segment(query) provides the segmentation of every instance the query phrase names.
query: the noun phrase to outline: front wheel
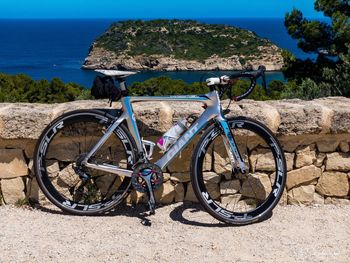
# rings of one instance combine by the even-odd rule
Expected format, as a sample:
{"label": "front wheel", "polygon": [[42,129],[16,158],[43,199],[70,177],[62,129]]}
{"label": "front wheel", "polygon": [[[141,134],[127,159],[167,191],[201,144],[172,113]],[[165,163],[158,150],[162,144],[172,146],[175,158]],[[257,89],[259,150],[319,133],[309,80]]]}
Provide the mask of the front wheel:
{"label": "front wheel", "polygon": [[226,223],[237,225],[249,224],[254,222],[261,221],[269,215],[280,199],[283,192],[286,180],[286,164],[284,154],[277,140],[271,131],[264,125],[252,119],[243,117],[239,117],[228,120],[233,136],[239,151],[246,166],[246,171],[243,175],[239,168],[239,164],[230,158],[225,146],[225,136],[221,128],[215,124],[208,128],[201,137],[197,145],[193,155],[191,169],[191,180],[193,189],[197,198],[207,212],[217,219]]}

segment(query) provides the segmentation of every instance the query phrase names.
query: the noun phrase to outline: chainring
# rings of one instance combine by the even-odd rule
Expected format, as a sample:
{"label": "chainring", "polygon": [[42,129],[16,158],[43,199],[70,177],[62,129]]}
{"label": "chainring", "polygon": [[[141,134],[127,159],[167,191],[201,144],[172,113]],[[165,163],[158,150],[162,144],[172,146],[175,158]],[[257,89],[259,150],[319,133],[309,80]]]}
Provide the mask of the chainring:
{"label": "chainring", "polygon": [[136,191],[143,193],[147,192],[148,190],[147,184],[143,176],[147,176],[151,175],[150,181],[152,186],[152,190],[156,190],[162,185],[163,181],[163,174],[159,166],[158,166],[154,164],[147,163],[145,164],[141,164],[137,166],[136,167],[133,172],[132,177],[132,184]]}

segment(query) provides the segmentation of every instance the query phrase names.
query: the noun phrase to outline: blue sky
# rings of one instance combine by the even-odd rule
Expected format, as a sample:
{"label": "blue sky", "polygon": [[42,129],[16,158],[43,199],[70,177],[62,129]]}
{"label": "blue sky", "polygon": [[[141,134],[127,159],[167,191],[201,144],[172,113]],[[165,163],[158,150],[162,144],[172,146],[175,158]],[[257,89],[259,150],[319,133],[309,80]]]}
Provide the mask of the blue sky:
{"label": "blue sky", "polygon": [[214,17],[219,18],[242,17],[284,17],[285,13],[289,11],[294,7],[302,10],[305,16],[311,18],[321,17],[323,15],[313,10],[314,0],[208,0],[193,1],[189,0],[87,0],[0,0],[0,18],[191,18]]}

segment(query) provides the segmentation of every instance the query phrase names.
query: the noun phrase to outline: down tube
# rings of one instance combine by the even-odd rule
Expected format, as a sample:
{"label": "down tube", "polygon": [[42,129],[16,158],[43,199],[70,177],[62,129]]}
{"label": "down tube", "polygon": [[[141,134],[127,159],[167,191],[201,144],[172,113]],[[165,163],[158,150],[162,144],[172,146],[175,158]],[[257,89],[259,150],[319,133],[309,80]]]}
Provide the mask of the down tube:
{"label": "down tube", "polygon": [[207,114],[203,114],[203,115],[199,117],[199,118],[177,141],[163,156],[162,158],[158,160],[155,164],[159,166],[162,170],[163,169],[180,153],[208,122],[211,118],[211,116],[210,115],[209,119]]}

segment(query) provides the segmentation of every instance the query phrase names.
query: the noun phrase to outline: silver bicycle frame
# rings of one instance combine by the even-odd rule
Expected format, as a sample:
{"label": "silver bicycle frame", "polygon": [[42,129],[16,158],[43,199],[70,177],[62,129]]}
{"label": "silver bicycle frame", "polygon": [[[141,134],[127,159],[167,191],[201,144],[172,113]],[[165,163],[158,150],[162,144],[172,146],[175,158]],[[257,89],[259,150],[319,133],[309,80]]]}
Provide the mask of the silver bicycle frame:
{"label": "silver bicycle frame", "polygon": [[213,91],[207,94],[203,95],[175,96],[151,96],[123,97],[121,100],[123,108],[123,112],[121,116],[117,117],[100,140],[87,155],[83,162],[86,167],[124,176],[131,177],[133,171],[119,168],[119,167],[107,164],[98,164],[88,163],[89,160],[107,140],[116,128],[125,120],[126,120],[128,128],[136,143],[138,152],[145,154],[135,117],[132,107],[132,103],[146,101],[184,101],[201,102],[206,105],[206,109],[192,125],[156,163],[162,170],[181,152],[202,129],[206,126],[209,121],[213,119],[220,124],[225,134],[230,146],[231,153],[237,161],[243,173],[246,169],[230,129],[229,124],[221,112],[221,106],[219,97],[217,91]]}

